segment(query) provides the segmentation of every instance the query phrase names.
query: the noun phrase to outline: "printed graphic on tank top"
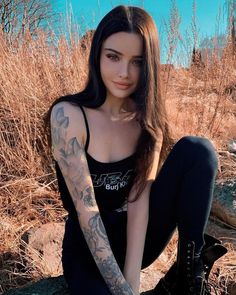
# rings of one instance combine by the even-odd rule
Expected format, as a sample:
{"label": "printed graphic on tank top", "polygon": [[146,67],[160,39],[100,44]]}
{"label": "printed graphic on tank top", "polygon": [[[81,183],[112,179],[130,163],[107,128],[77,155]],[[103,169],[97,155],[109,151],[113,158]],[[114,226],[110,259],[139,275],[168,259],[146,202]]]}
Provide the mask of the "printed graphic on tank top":
{"label": "printed graphic on tank top", "polygon": [[116,190],[117,191],[121,188],[123,188],[128,185],[129,180],[132,175],[133,170],[131,169],[124,174],[123,175],[121,171],[113,172],[113,173],[95,174],[91,174],[91,176],[93,183],[94,188],[104,187],[104,189],[108,191],[112,191]]}
{"label": "printed graphic on tank top", "polygon": [[125,210],[125,205],[130,189],[131,189],[134,176],[135,158],[135,154],[134,154],[119,161],[110,163],[106,163],[100,162],[96,160],[87,152],[89,144],[90,136],[89,128],[87,118],[84,109],[80,107],[84,116],[85,123],[86,127],[87,137],[85,146],[85,150],[88,164],[93,184],[96,199],[98,206],[100,210]]}
{"label": "printed graphic on tank top", "polygon": [[131,189],[134,177],[134,167],[135,163],[134,158],[134,154],[128,157],[119,161],[111,163],[103,163],[98,161],[93,158],[86,152],[87,160],[93,184],[96,199],[98,206],[100,210],[125,210],[125,206],[126,200]]}

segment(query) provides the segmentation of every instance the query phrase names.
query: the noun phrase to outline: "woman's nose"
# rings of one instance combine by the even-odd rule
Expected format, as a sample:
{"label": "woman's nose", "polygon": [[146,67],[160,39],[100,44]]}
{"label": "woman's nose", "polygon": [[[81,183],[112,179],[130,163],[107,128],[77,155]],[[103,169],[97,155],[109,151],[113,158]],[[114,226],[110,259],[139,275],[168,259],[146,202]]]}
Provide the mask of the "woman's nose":
{"label": "woman's nose", "polygon": [[122,62],[119,69],[119,77],[123,78],[127,78],[129,75],[129,63],[127,62]]}

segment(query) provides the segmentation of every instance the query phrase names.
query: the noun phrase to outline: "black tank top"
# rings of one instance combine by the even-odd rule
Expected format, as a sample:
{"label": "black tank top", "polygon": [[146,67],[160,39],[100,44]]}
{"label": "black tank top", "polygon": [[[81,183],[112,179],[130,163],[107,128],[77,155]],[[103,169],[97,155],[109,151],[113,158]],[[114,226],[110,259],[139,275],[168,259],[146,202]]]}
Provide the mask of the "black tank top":
{"label": "black tank top", "polygon": [[[136,154],[134,154],[121,160],[116,162],[106,163],[100,162],[96,160],[87,152],[90,138],[90,135],[88,123],[85,112],[81,106],[80,107],[83,113],[87,132],[87,137],[85,146],[85,150],[87,161],[93,184],[95,195],[96,200],[100,211],[114,210],[118,211],[121,210],[125,210],[125,203],[133,183],[134,178],[135,158]],[[59,191],[62,199],[64,208],[72,215],[76,215],[76,213],[74,205],[59,167],[56,162],[55,165],[58,182]]]}

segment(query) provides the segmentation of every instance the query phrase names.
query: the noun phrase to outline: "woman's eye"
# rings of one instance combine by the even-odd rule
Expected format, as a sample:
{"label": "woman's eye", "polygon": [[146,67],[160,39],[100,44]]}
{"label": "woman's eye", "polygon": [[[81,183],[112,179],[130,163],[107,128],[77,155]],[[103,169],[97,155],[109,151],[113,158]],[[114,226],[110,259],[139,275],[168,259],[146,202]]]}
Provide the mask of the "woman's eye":
{"label": "woman's eye", "polygon": [[142,64],[142,60],[135,60],[134,59],[133,64],[137,66],[141,66]]}
{"label": "woman's eye", "polygon": [[119,60],[118,59],[118,56],[117,55],[109,54],[107,56],[110,60],[115,61]]}

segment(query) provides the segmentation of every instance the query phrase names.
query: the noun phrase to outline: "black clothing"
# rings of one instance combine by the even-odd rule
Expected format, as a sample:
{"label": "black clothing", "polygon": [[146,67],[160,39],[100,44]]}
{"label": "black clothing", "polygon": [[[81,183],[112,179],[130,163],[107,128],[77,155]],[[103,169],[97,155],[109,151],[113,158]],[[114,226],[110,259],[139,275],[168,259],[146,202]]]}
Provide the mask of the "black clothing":
{"label": "black clothing", "polygon": [[[86,126],[87,136],[85,147],[85,151],[88,165],[92,180],[94,189],[96,201],[98,205],[100,211],[107,210],[122,210],[121,208],[123,207],[127,198],[133,182],[134,177],[135,157],[135,153],[130,156],[119,161],[110,163],[106,163],[100,162],[96,160],[87,152],[89,144],[90,136],[89,128],[86,116],[84,111],[81,106],[82,113],[83,111]],[[61,193],[61,196],[65,209],[74,216],[77,217],[76,212],[68,190],[67,189],[63,176],[57,163],[55,164],[57,174],[59,189]]]}
{"label": "black clothing", "polygon": [[[179,240],[190,240],[195,242],[195,251],[199,254],[204,244],[204,239],[203,235],[209,214],[212,200],[214,182],[217,170],[217,158],[213,147],[209,140],[199,137],[187,136],[182,138],[176,143],[168,156],[151,188],[150,196],[149,219],[143,258],[142,268],[147,267],[160,255],[170,239],[174,230],[178,228]],[[90,295],[106,295],[111,294],[95,263],[84,238],[77,219],[71,198],[62,176],[57,166],[58,182],[63,203],[69,214],[66,224],[63,245],[62,259],[64,274],[68,284],[71,295],[85,294]],[[122,176],[132,168],[132,156],[115,163],[102,163],[96,161],[86,154],[91,174],[100,175],[92,178],[95,186],[95,195],[100,207],[106,209],[101,211],[101,216],[114,254],[121,269],[123,270],[126,248],[126,234],[127,212],[120,210],[113,210],[120,207],[125,199],[132,184],[132,177],[130,177],[124,195],[119,192],[124,192],[123,187],[119,187],[120,191],[108,190],[106,195],[103,185],[104,198],[99,186],[101,175],[106,173],[123,172]]]}

